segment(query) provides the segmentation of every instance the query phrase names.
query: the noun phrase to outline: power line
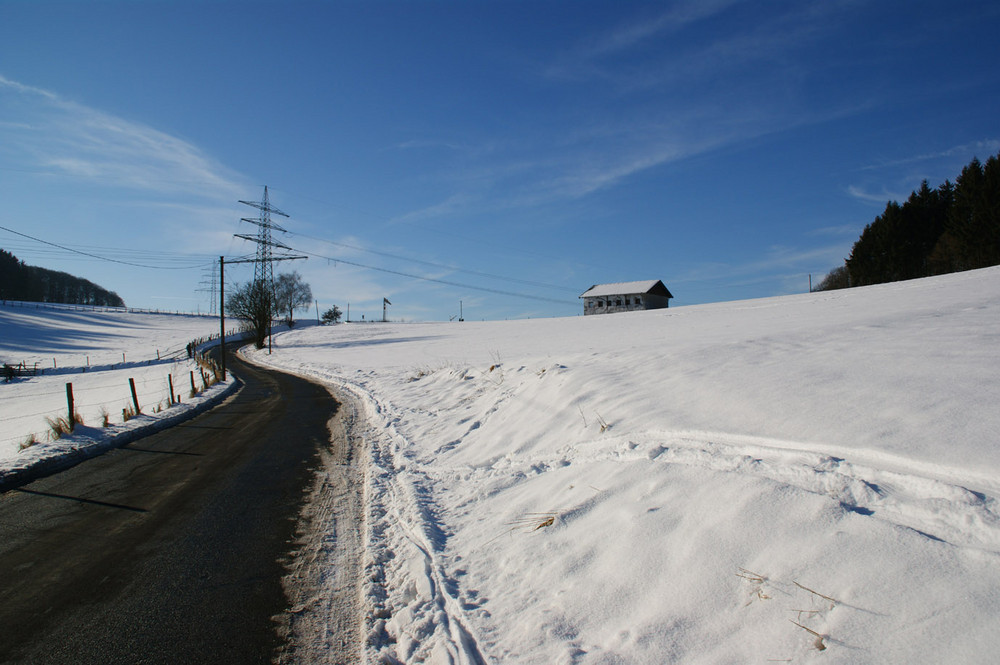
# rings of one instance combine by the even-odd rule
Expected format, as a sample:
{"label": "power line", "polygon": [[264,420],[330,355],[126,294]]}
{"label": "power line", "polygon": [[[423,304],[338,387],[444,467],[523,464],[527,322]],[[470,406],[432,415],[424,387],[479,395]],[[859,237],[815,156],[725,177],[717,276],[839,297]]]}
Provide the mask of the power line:
{"label": "power line", "polygon": [[[439,229],[410,220],[396,220],[381,214],[374,213],[332,202],[323,199],[278,187],[278,191],[284,191],[292,196],[316,202],[345,211],[353,216],[362,216],[385,223],[399,223],[426,232],[457,239],[468,243],[487,246],[493,251],[498,247],[498,243],[492,241],[488,243],[475,237]],[[524,246],[500,245],[508,251],[515,252],[524,256],[539,257],[549,259],[567,260],[566,257],[549,255],[541,252],[528,250]],[[575,259],[568,259],[568,261],[576,265],[605,270],[606,266],[585,262]],[[572,291],[576,289],[566,289]]]}
{"label": "power line", "polygon": [[68,247],[47,241],[0,225],[0,229],[19,236],[47,245],[59,248],[65,251],[109,262],[136,267],[152,269],[175,270],[185,270],[195,268],[202,267],[206,264],[201,263],[196,265],[184,266],[157,266],[121,260],[99,255]]}
{"label": "power line", "polygon": [[307,255],[353,266],[386,273],[465,289],[469,289],[496,294],[567,305],[577,306],[577,303],[548,297],[477,286],[457,282],[424,276],[406,272],[373,266],[361,263],[323,255],[296,248],[291,250]]}
{"label": "power line", "polygon": [[[507,296],[574,306],[577,303],[549,297],[479,286],[370,265],[358,262],[288,247],[280,247],[307,255],[361,268],[444,285]],[[304,234],[290,233],[293,235],[359,251],[364,251],[396,260],[407,261],[502,281],[569,291],[567,287],[520,279],[410,258],[386,252],[366,249]],[[143,268],[169,270],[184,270],[204,267],[209,264],[203,263],[181,266],[158,266],[117,259],[65,246],[17,231],[1,225],[0,229],[21,237],[68,252],[102,261]],[[174,257],[165,257],[160,253],[148,252],[152,256],[174,260],[181,260],[185,255],[179,254]],[[144,254],[147,250],[108,250]],[[260,225],[260,220],[244,219]],[[269,211],[285,214],[273,208]],[[254,202],[254,207],[263,208]]]}
{"label": "power line", "polygon": [[290,236],[295,236],[326,243],[332,245],[369,253],[397,260],[401,260],[437,268],[440,268],[472,275],[527,285],[566,291],[571,293],[577,290],[568,287],[500,275],[453,266],[420,259],[411,258],[377,250],[365,248],[294,232],[288,232]]}

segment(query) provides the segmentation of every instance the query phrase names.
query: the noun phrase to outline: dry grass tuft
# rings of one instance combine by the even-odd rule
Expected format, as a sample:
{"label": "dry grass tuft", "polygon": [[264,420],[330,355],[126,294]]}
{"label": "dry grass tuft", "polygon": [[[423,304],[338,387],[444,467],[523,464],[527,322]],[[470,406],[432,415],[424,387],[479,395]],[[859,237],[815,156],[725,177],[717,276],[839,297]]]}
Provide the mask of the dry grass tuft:
{"label": "dry grass tuft", "polygon": [[835,605],[840,602],[833,598],[820,593],[801,584],[796,581],[792,581],[796,586],[829,602]]}
{"label": "dry grass tuft", "polygon": [[600,431],[602,434],[607,430],[608,430],[610,426],[603,418],[598,412],[597,415],[597,419],[600,426]]}
{"label": "dry grass tuft", "polygon": [[760,600],[768,600],[772,597],[764,592],[763,586],[767,580],[765,576],[741,567],[737,571],[736,576],[748,581],[752,584],[751,592],[752,596],[747,605],[751,604],[754,596]]}
{"label": "dry grass tuft", "polygon": [[505,524],[511,528],[492,539],[485,544],[491,543],[503,536],[516,532],[529,533],[553,526],[556,520],[559,516],[559,512],[543,512],[539,513],[527,513],[523,516]]}
{"label": "dry grass tuft", "polygon": [[49,428],[48,436],[50,441],[55,441],[72,432],[76,424],[82,425],[83,421],[79,413],[74,413],[74,423],[71,423],[66,415],[54,418],[45,418]]}
{"label": "dry grass tuft", "polygon": [[507,523],[508,525],[512,526],[512,530],[519,530],[529,532],[552,526],[559,514],[556,512],[544,512],[542,513],[528,513],[523,517],[517,519]]}
{"label": "dry grass tuft", "polygon": [[789,620],[795,625],[816,637],[814,644],[814,647],[819,651],[823,651],[827,648],[823,641],[827,637],[793,620]]}
{"label": "dry grass tuft", "polygon": [[31,432],[22,442],[19,446],[19,450],[24,450],[30,447],[35,445],[39,442],[35,434]]}

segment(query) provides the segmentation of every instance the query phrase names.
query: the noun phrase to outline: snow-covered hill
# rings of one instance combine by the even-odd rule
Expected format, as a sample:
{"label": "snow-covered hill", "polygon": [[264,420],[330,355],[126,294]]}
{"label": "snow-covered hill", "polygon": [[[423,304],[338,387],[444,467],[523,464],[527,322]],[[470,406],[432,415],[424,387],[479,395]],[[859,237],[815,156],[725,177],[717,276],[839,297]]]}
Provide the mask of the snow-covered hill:
{"label": "snow-covered hill", "polygon": [[1000,268],[862,289],[607,316],[488,323],[354,324],[294,331],[277,337],[274,355],[252,354],[253,359],[322,379],[355,396],[369,419],[368,556],[364,596],[368,611],[369,657],[408,662],[631,663],[802,662],[992,662],[1000,647],[995,621],[1000,611],[1000,352]]}
{"label": "snow-covered hill", "polygon": [[[75,408],[82,417],[90,439],[99,439],[122,430],[122,410],[132,404],[129,378],[133,379],[145,420],[154,420],[153,411],[169,404],[170,384],[183,403],[190,402],[190,377],[193,370],[198,391],[204,387],[198,367],[188,356],[186,345],[193,340],[219,334],[218,317],[138,313],[74,307],[38,306],[6,303],[0,306],[0,362],[29,369],[33,374],[4,384],[0,378],[0,469],[24,466],[26,458],[39,456],[48,440],[49,428],[46,420],[67,416],[67,383],[72,384]],[[43,445],[19,451],[31,438]],[[227,319],[227,330],[237,329],[239,322]],[[111,428],[103,428],[103,411],[107,412]],[[75,442],[66,439],[59,446],[70,448]],[[143,423],[131,422],[131,429]]]}
{"label": "snow-covered hill", "polygon": [[[617,315],[486,323],[346,324],[278,334],[272,356],[248,350],[251,359],[321,379],[354,398],[365,418],[368,521],[363,586],[368,662],[666,663],[776,662],[899,663],[989,663],[1000,650],[1000,507],[1000,352],[1000,267],[879,287]],[[0,308],[0,356],[80,354],[105,350],[109,357],[90,363],[113,363],[131,335],[146,352],[123,350],[147,360],[157,347],[175,348],[201,332],[133,321],[52,317],[42,335]],[[0,389],[0,423],[29,412],[34,402],[21,397],[35,379]]]}

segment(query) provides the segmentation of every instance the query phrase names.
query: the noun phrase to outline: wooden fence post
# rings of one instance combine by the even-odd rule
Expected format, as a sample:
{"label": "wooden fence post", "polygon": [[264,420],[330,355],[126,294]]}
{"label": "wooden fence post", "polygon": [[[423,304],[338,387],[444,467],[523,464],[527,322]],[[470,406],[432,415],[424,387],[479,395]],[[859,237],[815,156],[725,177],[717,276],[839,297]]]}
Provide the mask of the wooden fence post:
{"label": "wooden fence post", "polygon": [[133,403],[134,409],[137,416],[140,412],[139,403],[138,403],[136,390],[135,388],[134,379],[130,377],[129,382]]}
{"label": "wooden fence post", "polygon": [[196,394],[196,390],[193,370],[190,370],[190,375],[191,393],[192,397]]}
{"label": "wooden fence post", "polygon": [[174,403],[174,391],[172,381],[172,375],[168,374],[169,398],[169,403],[172,407]]}
{"label": "wooden fence post", "polygon": [[68,410],[68,419],[70,432],[74,430],[75,424],[74,401],[72,386],[72,383],[66,382],[66,390]]}

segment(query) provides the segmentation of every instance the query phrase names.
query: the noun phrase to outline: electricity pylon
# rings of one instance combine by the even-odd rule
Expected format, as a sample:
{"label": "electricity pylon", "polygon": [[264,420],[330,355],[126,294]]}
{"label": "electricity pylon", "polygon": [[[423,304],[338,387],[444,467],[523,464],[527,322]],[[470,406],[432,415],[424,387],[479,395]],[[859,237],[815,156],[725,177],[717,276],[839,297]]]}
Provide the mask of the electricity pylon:
{"label": "electricity pylon", "polygon": [[[271,231],[288,232],[270,219],[272,214],[288,217],[290,216],[270,204],[268,194],[268,189],[265,184],[262,202],[239,200],[240,203],[256,208],[262,212],[259,218],[240,218],[259,227],[257,235],[233,234],[237,237],[257,243],[257,252],[254,261],[254,291],[265,301],[261,303],[272,319],[275,309],[275,298],[273,274],[273,261],[306,259],[306,256],[279,255],[275,256],[272,249],[291,251],[290,247],[273,240]],[[270,325],[268,332],[270,353]],[[244,261],[229,261],[235,263]]]}
{"label": "electricity pylon", "polygon": [[217,273],[218,269],[214,264],[210,267],[206,269],[203,278],[199,283],[200,288],[196,291],[209,294],[209,314],[213,315],[217,313],[216,306],[218,287]]}

